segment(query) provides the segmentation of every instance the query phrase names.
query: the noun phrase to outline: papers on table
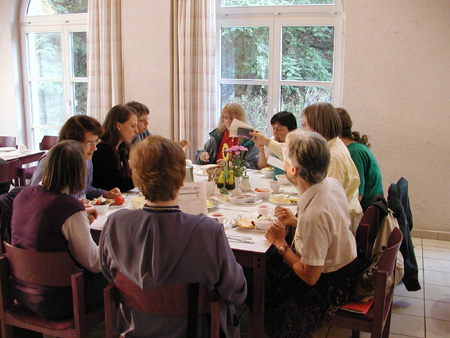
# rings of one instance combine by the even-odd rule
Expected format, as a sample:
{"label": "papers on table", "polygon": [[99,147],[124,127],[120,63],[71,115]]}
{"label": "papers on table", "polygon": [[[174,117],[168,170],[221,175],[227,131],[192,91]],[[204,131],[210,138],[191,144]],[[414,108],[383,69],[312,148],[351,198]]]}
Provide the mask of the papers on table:
{"label": "papers on table", "polygon": [[202,213],[206,215],[207,213],[207,207],[206,184],[206,180],[201,182],[184,182],[184,184],[181,188],[178,195],[178,203],[181,210],[186,213],[193,214],[197,214]]}
{"label": "papers on table", "polygon": [[237,119],[233,119],[229,129],[229,133],[230,137],[242,137],[250,139],[252,139],[252,136],[248,133],[256,131],[254,127],[241,121]]}
{"label": "papers on table", "polygon": [[13,159],[15,159],[23,155],[23,153],[18,150],[8,151],[10,150],[5,151],[1,151],[0,149],[0,158],[6,161]]}

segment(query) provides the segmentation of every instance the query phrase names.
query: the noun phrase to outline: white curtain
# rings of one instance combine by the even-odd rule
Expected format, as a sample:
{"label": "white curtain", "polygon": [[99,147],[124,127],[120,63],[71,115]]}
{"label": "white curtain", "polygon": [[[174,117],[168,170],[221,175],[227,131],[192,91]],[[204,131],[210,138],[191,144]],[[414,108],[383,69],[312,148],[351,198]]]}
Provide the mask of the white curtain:
{"label": "white curtain", "polygon": [[87,61],[88,83],[88,115],[97,119],[102,123],[106,115],[112,106],[123,102],[122,56],[121,37],[121,0],[91,0],[89,3],[89,23],[87,41]]}
{"label": "white curtain", "polygon": [[215,125],[215,86],[215,28],[215,0],[173,0],[174,26],[174,110],[174,124],[175,130],[180,132],[174,138],[188,139],[192,144],[186,155],[191,159],[196,150],[202,148],[208,133]]}

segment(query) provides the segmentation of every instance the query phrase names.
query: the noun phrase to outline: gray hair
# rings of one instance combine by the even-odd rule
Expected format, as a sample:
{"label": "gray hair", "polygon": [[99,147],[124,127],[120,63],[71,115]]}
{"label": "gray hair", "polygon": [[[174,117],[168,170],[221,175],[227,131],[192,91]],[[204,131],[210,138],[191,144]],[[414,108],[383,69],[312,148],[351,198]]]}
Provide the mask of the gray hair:
{"label": "gray hair", "polygon": [[286,142],[287,143],[286,158],[292,166],[298,169],[298,176],[300,177],[310,184],[316,184],[321,182],[326,178],[328,168],[330,161],[330,153],[327,142],[319,133],[301,130],[297,130],[288,134]]}

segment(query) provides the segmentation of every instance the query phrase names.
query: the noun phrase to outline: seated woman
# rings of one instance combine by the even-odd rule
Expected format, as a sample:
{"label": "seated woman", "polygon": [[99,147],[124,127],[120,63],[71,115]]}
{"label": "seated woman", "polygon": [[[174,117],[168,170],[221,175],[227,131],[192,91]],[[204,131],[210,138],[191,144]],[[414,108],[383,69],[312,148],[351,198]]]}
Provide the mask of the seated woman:
{"label": "seated woman", "polygon": [[133,109],[137,117],[137,124],[138,134],[132,141],[133,144],[137,143],[143,140],[151,134],[148,129],[149,121],[148,122],[150,112],[148,107],[144,104],[139,102],[134,101],[130,101],[125,104],[126,107]]}
{"label": "seated woman", "polygon": [[[175,142],[160,136],[151,135],[131,149],[131,161],[133,180],[148,201],[142,210],[119,210],[109,217],[103,229],[100,241],[100,254],[103,273],[110,282],[114,282],[116,271],[119,271],[145,291],[165,283],[182,284],[197,282],[203,283],[209,290],[216,290],[225,302],[221,311],[221,329],[226,333],[226,337],[240,337],[238,321],[234,316],[234,304],[244,303],[247,291],[246,283],[241,266],[237,263],[228,242],[222,225],[215,220],[201,214],[193,215],[182,212],[178,206],[178,193],[185,177],[185,155],[181,147]],[[118,324],[119,332],[141,337],[184,337],[187,321],[184,317],[172,317],[144,314],[122,306]]]}
{"label": "seated woman", "polygon": [[338,136],[341,134],[342,127],[340,119],[335,109],[330,103],[321,102],[305,107],[302,113],[302,130],[319,132],[327,141],[330,151],[330,163],[327,174],[328,177],[333,177],[341,183],[346,193],[351,221],[351,231],[355,234],[360,220],[362,216],[362,209],[358,198],[360,181],[358,172],[348,150]]}
{"label": "seated woman", "polygon": [[103,124],[105,132],[101,137],[101,141],[97,146],[98,150],[93,155],[92,160],[94,168],[93,173],[93,185],[103,189],[110,189],[117,187],[123,192],[133,189],[134,185],[131,176],[131,170],[128,162],[130,146],[133,139],[137,136],[138,132],[137,123],[138,125],[137,117],[133,109],[120,105],[115,105],[108,113]]}
{"label": "seated woman", "polygon": [[219,123],[216,129],[210,132],[210,139],[205,144],[203,149],[197,151],[195,158],[195,162],[198,164],[203,164],[214,163],[221,164],[223,160],[223,147],[226,143],[229,147],[239,145],[246,147],[249,151],[246,151],[244,157],[246,168],[256,169],[258,161],[258,150],[252,140],[243,138],[231,137],[229,135],[229,128],[234,118],[247,123],[247,119],[243,109],[238,103],[228,103],[222,110]]}
{"label": "seated woman", "polygon": [[[97,120],[91,117],[84,115],[77,115],[68,119],[61,129],[59,136],[60,141],[65,140],[74,140],[80,142],[83,148],[86,162],[86,169],[85,188],[76,193],[73,197],[80,198],[84,197],[89,201],[102,195],[106,198],[114,198],[120,194],[120,190],[115,187],[108,191],[102,189],[98,189],[92,186],[93,170],[92,159],[93,153],[97,150],[96,146],[99,138],[103,132],[103,128]],[[42,181],[43,171],[47,158],[47,154],[44,154],[39,160],[38,164],[32,177],[30,185],[38,185]]]}
{"label": "seated woman", "polygon": [[346,110],[342,108],[335,108],[341,120],[342,126],[342,130],[340,138],[347,147],[358,171],[360,179],[359,194],[359,199],[364,212],[371,204],[374,198],[377,194],[383,196],[383,190],[381,173],[376,160],[371,151],[369,150],[370,146],[366,135],[360,136],[359,132],[355,131],[352,132],[352,121]]}
{"label": "seated woman", "polygon": [[[100,272],[100,264],[98,248],[90,234],[90,225],[97,216],[96,212],[93,208],[85,209],[84,205],[76,198],[72,196],[84,188],[86,172],[84,152],[80,143],[76,141],[61,141],[50,150],[46,159],[41,184],[25,188],[14,200],[11,224],[11,241],[13,245],[29,250],[49,252],[58,252],[65,251],[69,252],[76,262],[84,268],[85,292],[85,301],[87,312],[103,306],[103,289],[108,283]],[[11,284],[14,297],[23,305],[42,317],[50,319],[61,319],[73,316],[72,297],[71,287],[44,287],[40,285],[28,283],[17,279],[12,279]]]}
{"label": "seated woman", "polygon": [[[270,122],[272,127],[273,135],[273,140],[280,143],[284,143],[289,132],[297,129],[297,122],[295,116],[291,113],[286,111],[282,111],[273,115]],[[258,164],[258,168],[261,169],[267,166],[267,158],[271,155],[279,158],[280,157],[273,153],[266,147],[269,145],[271,139],[266,138],[266,146],[260,143],[258,147],[259,153]],[[273,179],[276,180],[276,175],[284,174],[284,171],[278,168],[274,167],[273,174]]]}
{"label": "seated woman", "polygon": [[[265,288],[265,330],[269,337],[312,337],[315,331],[329,322],[340,306],[348,303],[355,288],[358,268],[356,242],[349,229],[350,221],[345,191],[337,180],[326,175],[330,159],[330,153],[325,139],[316,132],[296,131],[288,134],[284,160],[286,168],[286,176],[301,194],[298,204],[298,221],[289,209],[277,207],[275,214],[279,220],[272,223],[264,236],[278,249],[279,255],[272,257],[266,269],[267,273]],[[285,226],[295,227],[295,235],[291,247],[286,243]]]}

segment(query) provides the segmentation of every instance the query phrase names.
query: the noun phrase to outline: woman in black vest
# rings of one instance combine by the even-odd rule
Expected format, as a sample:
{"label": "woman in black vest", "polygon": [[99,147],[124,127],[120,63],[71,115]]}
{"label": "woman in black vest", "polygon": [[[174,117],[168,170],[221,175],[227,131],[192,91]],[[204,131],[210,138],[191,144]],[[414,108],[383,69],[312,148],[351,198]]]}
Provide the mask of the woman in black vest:
{"label": "woman in black vest", "polygon": [[[97,212],[93,208],[85,209],[84,205],[76,198],[71,196],[84,188],[86,167],[83,149],[80,143],[71,140],[60,142],[52,148],[48,154],[43,173],[43,178],[41,184],[25,188],[14,200],[11,225],[12,244],[21,248],[43,252],[70,252],[77,264],[84,268],[86,310],[90,311],[103,305],[102,289],[108,284],[100,272],[100,265],[98,247],[91,237],[90,230],[90,225],[97,216]],[[50,319],[61,319],[73,316],[71,288],[44,287],[36,284],[32,284],[16,279],[12,279],[11,283],[13,294],[19,303],[41,316]]]}

